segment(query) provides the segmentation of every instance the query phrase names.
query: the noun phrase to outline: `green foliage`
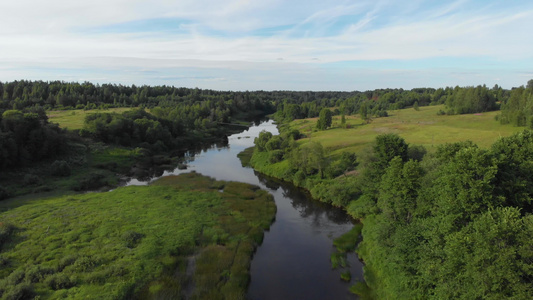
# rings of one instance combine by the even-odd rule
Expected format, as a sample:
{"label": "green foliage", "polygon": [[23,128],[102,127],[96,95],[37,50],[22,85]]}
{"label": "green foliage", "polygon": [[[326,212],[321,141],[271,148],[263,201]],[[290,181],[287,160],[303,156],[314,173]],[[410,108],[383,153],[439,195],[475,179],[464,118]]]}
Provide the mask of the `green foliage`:
{"label": "green foliage", "polygon": [[394,157],[398,156],[403,161],[407,161],[408,148],[407,144],[403,138],[396,134],[384,134],[376,137],[376,142],[373,148],[376,159],[376,168],[380,168],[385,169],[389,164]]}
{"label": "green foliage", "polygon": [[370,196],[365,194],[354,200],[352,200],[347,207],[347,211],[353,218],[361,220],[365,218],[368,215],[376,214],[379,211],[375,200]]}
{"label": "green foliage", "polygon": [[532,117],[531,116],[533,112],[533,89],[529,88],[524,88],[523,86],[518,88],[514,89],[510,92],[510,96],[508,100],[502,104],[501,111],[501,115],[499,119],[502,124],[511,124],[515,126],[530,126]]}
{"label": "green foliage", "polygon": [[347,270],[347,271],[342,272],[341,275],[341,279],[345,281],[350,281],[351,279],[351,275],[350,271]]}
{"label": "green foliage", "polygon": [[269,142],[273,135],[272,134],[272,133],[266,131],[262,131],[259,135],[259,136],[254,139],[254,142],[257,147],[258,150],[261,151],[266,151],[266,144]]}
{"label": "green foliage", "polygon": [[8,191],[2,186],[0,184],[0,200],[3,200],[9,197],[10,195]]}
{"label": "green foliage", "polygon": [[496,101],[493,93],[485,86],[476,86],[478,87],[455,88],[452,94],[447,97],[446,104],[449,110],[450,114],[463,114],[484,112],[496,109]]}
{"label": "green foliage", "polygon": [[317,122],[317,129],[322,130],[324,130],[330,127],[332,122],[332,114],[331,110],[327,109],[328,108],[323,108],[320,112],[318,121]]}
{"label": "green foliage", "polygon": [[69,165],[66,161],[62,160],[55,160],[50,167],[50,173],[55,176],[66,177],[66,176],[70,176],[71,173],[71,169]]}
{"label": "green foliage", "polygon": [[16,167],[49,158],[65,152],[65,137],[62,132],[56,125],[48,123],[46,116],[36,113],[23,113],[17,110],[8,110],[3,113],[0,119],[0,171],[9,167]]}
{"label": "green foliage", "polygon": [[[158,181],[151,186],[120,188],[111,192],[59,197],[36,201],[1,213],[0,237],[9,243],[9,247],[1,247],[2,257],[9,257],[9,262],[0,266],[0,293],[5,299],[50,298],[106,298],[129,299],[136,297],[145,299],[163,295],[179,299],[188,281],[195,280],[192,298],[207,298],[211,295],[220,295],[230,300],[234,295],[244,295],[249,279],[249,265],[254,249],[262,241],[263,230],[268,229],[275,215],[275,205],[267,192],[246,184],[219,182],[193,173],[173,177],[167,177]],[[196,255],[196,267],[193,278],[186,276],[187,257]],[[228,270],[228,277],[220,277],[224,270]],[[19,231],[14,226],[25,228]]]}

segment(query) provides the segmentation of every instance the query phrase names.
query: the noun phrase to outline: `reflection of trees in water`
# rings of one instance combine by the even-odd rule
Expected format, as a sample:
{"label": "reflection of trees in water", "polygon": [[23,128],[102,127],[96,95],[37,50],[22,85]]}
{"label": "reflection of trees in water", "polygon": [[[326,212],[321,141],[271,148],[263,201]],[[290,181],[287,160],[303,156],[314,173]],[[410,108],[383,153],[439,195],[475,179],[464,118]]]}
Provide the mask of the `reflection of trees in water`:
{"label": "reflection of trees in water", "polygon": [[310,195],[302,190],[296,187],[292,183],[284,182],[279,180],[254,171],[254,173],[262,184],[264,184],[268,189],[277,190],[281,187],[283,191],[282,195],[291,201],[291,205],[298,211],[303,218],[312,218],[314,226],[320,226],[321,217],[324,216],[332,222],[336,224],[345,224],[353,221],[342,209],[341,209],[319,201],[312,199]]}
{"label": "reflection of trees in water", "polygon": [[229,147],[229,141],[227,137],[224,137],[223,140],[220,140],[216,142],[208,143],[192,146],[184,153],[184,157],[187,162],[191,162],[194,161],[195,156],[199,155],[203,152],[206,152],[210,150],[217,150],[219,151],[223,149],[228,149]]}
{"label": "reflection of trees in water", "polygon": [[280,188],[281,184],[281,182],[280,181],[273,178],[269,177],[254,170],[254,174],[262,184],[266,186],[269,189],[276,191]]}

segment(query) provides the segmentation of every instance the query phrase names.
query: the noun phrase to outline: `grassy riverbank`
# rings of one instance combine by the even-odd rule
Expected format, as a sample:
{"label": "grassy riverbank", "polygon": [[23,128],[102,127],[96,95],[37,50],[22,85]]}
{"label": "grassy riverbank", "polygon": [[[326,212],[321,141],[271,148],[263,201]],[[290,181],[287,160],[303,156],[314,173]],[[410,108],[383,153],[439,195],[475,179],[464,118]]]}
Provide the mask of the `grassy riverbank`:
{"label": "grassy riverbank", "polygon": [[[358,283],[350,289],[366,299],[415,299],[433,293],[441,298],[454,298],[458,295],[492,295],[497,298],[506,295],[516,295],[517,299],[526,299],[531,296],[531,289],[527,282],[530,272],[520,269],[522,265],[530,265],[531,252],[524,256],[517,254],[526,240],[527,232],[531,232],[530,213],[530,176],[521,175],[531,171],[531,132],[519,127],[500,125],[494,118],[500,112],[452,116],[438,116],[440,106],[392,111],[388,118],[377,118],[365,125],[358,117],[347,117],[347,128],[341,128],[337,119],[329,130],[316,131],[316,119],[296,120],[280,126],[280,137],[263,134],[256,140],[256,146],[249,160],[254,169],[262,173],[291,182],[310,191],[313,198],[345,208],[356,219],[364,220],[363,239],[357,251],[365,263],[365,283]],[[489,273],[491,280],[516,283],[502,285],[486,283],[480,264],[494,263],[494,259],[484,257],[487,252],[493,257],[505,257],[506,264],[499,264],[501,271]],[[508,231],[518,238],[505,244],[514,252],[506,252],[499,249],[488,250],[502,238],[499,233]],[[456,240],[458,236],[471,238],[476,247],[458,247],[456,243],[468,240]],[[331,256],[333,266],[343,266],[343,259],[340,251]],[[507,228],[506,221],[517,225],[511,229]],[[475,235],[486,230],[494,235]],[[355,246],[354,238],[344,245]],[[508,182],[525,182],[510,187]],[[455,274],[462,274],[464,279],[458,279]],[[343,274],[343,279],[349,279],[349,274]],[[242,155],[250,156],[250,149]],[[427,228],[435,228],[436,234]]]}
{"label": "grassy riverbank", "polygon": [[134,295],[146,298],[190,296],[194,299],[243,299],[249,278],[248,270],[251,256],[256,246],[262,241],[263,231],[269,227],[275,214],[275,205],[270,195],[254,186],[232,182],[221,182],[193,173],[161,179],[150,186],[120,188],[112,192],[62,196],[39,200],[0,213],[0,279],[0,290],[3,297],[10,298],[38,295],[42,298],[113,298],[126,299]]}
{"label": "grassy riverbank", "polygon": [[453,115],[436,115],[439,111],[445,109],[443,105],[420,107],[418,111],[411,108],[407,109],[389,111],[389,117],[374,118],[370,124],[364,124],[359,115],[345,116],[347,128],[340,128],[340,116],[334,117],[332,127],[322,131],[316,131],[316,123],[318,118],[295,120],[287,124],[293,129],[297,129],[308,137],[301,139],[299,143],[304,143],[311,140],[321,143],[324,147],[333,151],[350,151],[358,153],[362,153],[367,145],[373,142],[378,135],[386,133],[397,133],[409,144],[424,146],[430,151],[440,144],[469,140],[482,147],[486,148],[493,144],[499,137],[508,136],[524,129],[523,128],[510,125],[502,125],[494,118],[501,113],[497,111],[475,114]]}

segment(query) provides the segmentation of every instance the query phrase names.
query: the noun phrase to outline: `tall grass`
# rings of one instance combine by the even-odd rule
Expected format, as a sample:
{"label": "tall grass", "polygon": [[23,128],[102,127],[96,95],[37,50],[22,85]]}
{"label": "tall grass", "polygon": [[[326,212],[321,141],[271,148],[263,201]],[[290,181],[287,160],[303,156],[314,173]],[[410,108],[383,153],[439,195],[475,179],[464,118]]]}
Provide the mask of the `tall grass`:
{"label": "tall grass", "polygon": [[[92,193],[81,195],[72,195],[39,200],[11,209],[0,214],[1,224],[9,224],[10,230],[3,230],[0,257],[0,295],[32,293],[43,298],[83,298],[100,299],[109,298],[128,299],[135,295],[142,298],[162,297],[179,298],[186,286],[194,281],[194,298],[207,298],[211,295],[244,295],[247,286],[249,263],[253,251],[262,238],[263,230],[269,226],[275,214],[275,206],[270,196],[256,187],[243,184],[220,182],[193,173],[166,178],[146,187],[124,187],[108,193]],[[186,275],[187,263],[189,255],[197,255],[196,267],[191,278]]]}

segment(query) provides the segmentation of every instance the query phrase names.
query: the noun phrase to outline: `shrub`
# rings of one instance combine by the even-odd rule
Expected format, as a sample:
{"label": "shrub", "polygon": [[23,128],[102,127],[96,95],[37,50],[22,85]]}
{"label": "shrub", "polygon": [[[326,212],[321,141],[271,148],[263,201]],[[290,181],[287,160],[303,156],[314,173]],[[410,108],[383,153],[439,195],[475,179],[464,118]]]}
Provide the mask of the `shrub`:
{"label": "shrub", "polygon": [[12,225],[8,223],[6,223],[0,222],[0,249],[9,239],[11,235],[14,231],[15,227]]}
{"label": "shrub", "polygon": [[59,263],[57,269],[60,272],[65,268],[75,263],[77,259],[78,258],[74,255],[68,255],[64,257],[59,261]]}
{"label": "shrub", "polygon": [[72,287],[76,285],[76,282],[72,280],[66,274],[60,273],[56,273],[58,274],[51,275],[46,281],[47,284],[51,289],[56,290],[67,289]]}
{"label": "shrub", "polygon": [[23,282],[25,278],[25,273],[23,270],[19,269],[18,269],[14,271],[5,279],[5,283],[10,286],[14,286],[19,284]]}
{"label": "shrub", "polygon": [[19,284],[9,290],[5,292],[2,299],[11,300],[17,300],[34,299],[35,295],[35,293],[33,289],[30,285],[26,284]]}
{"label": "shrub", "polygon": [[23,181],[25,186],[32,185],[37,185],[41,183],[42,181],[40,177],[36,175],[32,174],[26,174],[24,177]]}
{"label": "shrub", "polygon": [[62,160],[61,161],[57,161],[57,159],[51,166],[51,175],[63,177],[70,176],[71,172],[71,169],[67,162]]}
{"label": "shrub", "polygon": [[270,152],[269,153],[269,161],[271,164],[275,163],[280,162],[283,158],[284,153],[283,150],[274,150]]}
{"label": "shrub", "polygon": [[9,197],[9,193],[8,192],[4,187],[0,186],[0,200],[3,200],[8,198]]}
{"label": "shrub", "polygon": [[131,248],[129,249],[136,247],[137,245],[144,236],[143,234],[135,232],[136,231],[127,231],[122,235],[122,239],[125,243],[126,247]]}
{"label": "shrub", "polygon": [[95,259],[91,257],[83,256],[76,260],[73,266],[74,269],[79,272],[84,272],[89,271],[96,267],[98,264],[96,260]]}
{"label": "shrub", "polygon": [[74,188],[74,190],[78,191],[89,190],[93,190],[104,186],[107,185],[107,181],[105,179],[105,175],[102,173],[98,172],[94,172],[86,175],[80,179],[78,183]]}
{"label": "shrub", "polygon": [[43,281],[47,276],[55,273],[55,269],[48,267],[43,267],[39,265],[35,265],[26,271],[26,273],[25,277],[27,282],[31,283],[35,283]]}

